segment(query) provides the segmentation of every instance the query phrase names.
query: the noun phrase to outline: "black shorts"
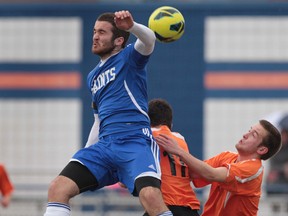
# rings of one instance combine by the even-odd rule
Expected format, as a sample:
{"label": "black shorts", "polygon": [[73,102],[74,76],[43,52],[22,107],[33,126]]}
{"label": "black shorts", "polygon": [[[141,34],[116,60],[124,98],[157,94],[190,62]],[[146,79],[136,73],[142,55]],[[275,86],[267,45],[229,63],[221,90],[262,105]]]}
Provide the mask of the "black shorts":
{"label": "black shorts", "polygon": [[76,183],[79,189],[80,193],[90,190],[96,190],[99,185],[97,180],[93,175],[88,169],[87,167],[78,162],[74,161],[70,161],[67,166],[63,169],[59,175],[61,175],[67,177],[72,180]]}
{"label": "black shorts", "polygon": [[183,206],[179,206],[172,205],[168,206],[168,207],[173,214],[173,216],[199,216],[198,210],[194,210],[189,207]]}
{"label": "black shorts", "polygon": [[[173,213],[173,216],[199,216],[198,210],[194,210],[189,207],[184,206],[180,206],[170,205],[168,206],[169,210]],[[142,216],[149,216],[148,213],[144,213],[144,215]]]}

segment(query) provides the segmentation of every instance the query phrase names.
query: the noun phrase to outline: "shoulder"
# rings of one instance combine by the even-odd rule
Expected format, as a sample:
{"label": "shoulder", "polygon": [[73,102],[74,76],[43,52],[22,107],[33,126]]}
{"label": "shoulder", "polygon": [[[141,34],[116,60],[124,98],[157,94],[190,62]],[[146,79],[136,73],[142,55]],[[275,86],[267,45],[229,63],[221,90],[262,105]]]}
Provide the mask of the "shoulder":
{"label": "shoulder", "polygon": [[253,180],[259,177],[263,174],[264,167],[262,165],[261,160],[246,160],[238,163],[230,164],[229,169],[230,176],[231,176],[237,180],[238,182],[245,183]]}
{"label": "shoulder", "polygon": [[[136,62],[140,61],[146,63],[148,60],[150,56],[151,55],[144,55],[139,52],[135,47],[135,42],[130,44],[129,44],[121,51],[122,55],[122,56],[126,56],[124,57],[131,62],[132,61],[136,61]],[[129,58],[126,57],[128,56]]]}
{"label": "shoulder", "polygon": [[211,158],[215,158],[228,159],[235,160],[233,159],[238,157],[238,154],[235,152],[227,151],[223,151],[225,152],[222,152],[217,155],[216,155],[213,157]]}
{"label": "shoulder", "polygon": [[184,135],[183,137],[180,133],[176,132],[171,132],[172,136],[177,140],[179,146],[183,148],[184,149],[189,152],[189,148],[188,145],[185,140]]}
{"label": "shoulder", "polygon": [[238,153],[230,151],[225,151],[219,154],[219,155],[223,157],[233,157],[234,155],[234,157],[238,156]]}
{"label": "shoulder", "polygon": [[180,133],[176,132],[171,132],[173,136],[174,136],[180,139],[185,140],[184,135],[183,137]]}
{"label": "shoulder", "polygon": [[223,165],[227,166],[224,164],[229,164],[233,162],[233,164],[236,160],[238,156],[238,154],[233,152],[228,151],[224,151],[226,152],[223,152],[215,156],[205,160],[205,162],[211,165],[214,164],[216,166],[225,166]]}
{"label": "shoulder", "polygon": [[123,52],[127,52],[136,51],[135,46],[135,42],[133,43],[131,43],[127,45],[126,46],[122,51]]}
{"label": "shoulder", "polygon": [[262,167],[262,161],[259,159],[249,159],[251,160],[247,160],[241,161],[237,163],[238,165],[239,166],[252,168],[253,167],[255,168]]}

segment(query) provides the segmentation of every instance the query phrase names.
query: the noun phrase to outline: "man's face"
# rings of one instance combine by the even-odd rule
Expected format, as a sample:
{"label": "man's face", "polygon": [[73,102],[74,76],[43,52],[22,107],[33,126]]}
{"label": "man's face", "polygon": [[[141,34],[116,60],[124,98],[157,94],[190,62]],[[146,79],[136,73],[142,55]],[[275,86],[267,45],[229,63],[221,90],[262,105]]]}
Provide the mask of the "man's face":
{"label": "man's face", "polygon": [[255,125],[251,127],[251,128],[248,132],[244,134],[242,139],[236,144],[236,149],[237,149],[239,154],[245,155],[249,155],[256,154],[260,144],[262,143],[263,138],[267,135],[267,131],[262,127],[260,123],[259,123]]}
{"label": "man's face", "polygon": [[114,40],[112,40],[113,36],[113,34],[112,30],[113,26],[108,22],[104,21],[96,21],[94,26],[93,37],[92,51],[93,53],[98,55],[102,58],[106,58],[110,56],[113,50],[115,49]]}

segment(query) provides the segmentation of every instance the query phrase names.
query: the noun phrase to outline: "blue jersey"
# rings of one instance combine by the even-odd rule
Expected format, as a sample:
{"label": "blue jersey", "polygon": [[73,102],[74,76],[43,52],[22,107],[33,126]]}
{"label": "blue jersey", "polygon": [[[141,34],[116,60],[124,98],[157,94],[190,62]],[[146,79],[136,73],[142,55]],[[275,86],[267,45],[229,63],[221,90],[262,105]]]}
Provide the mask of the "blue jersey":
{"label": "blue jersey", "polygon": [[100,121],[99,138],[112,134],[131,130],[131,126],[135,129],[146,127],[150,127],[150,121],[147,112],[148,108],[147,85],[147,73],[146,66],[150,56],[145,56],[136,51],[133,44],[128,45],[125,49],[107,59],[104,63],[100,62],[88,75],[87,80],[88,87],[91,92],[92,97],[92,101],[96,106],[95,111],[99,116]]}

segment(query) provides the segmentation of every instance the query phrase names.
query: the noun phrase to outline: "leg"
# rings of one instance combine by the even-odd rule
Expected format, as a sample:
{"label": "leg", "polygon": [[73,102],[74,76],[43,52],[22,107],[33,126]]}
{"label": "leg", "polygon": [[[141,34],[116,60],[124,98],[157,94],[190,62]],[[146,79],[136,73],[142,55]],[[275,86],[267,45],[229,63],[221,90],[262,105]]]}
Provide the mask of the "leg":
{"label": "leg", "polygon": [[165,204],[162,197],[162,193],[161,193],[160,189],[152,187],[145,187],[140,191],[139,196],[140,201],[144,208],[148,212],[149,216],[157,216],[162,214],[160,213],[163,213],[169,211],[169,210]]}
{"label": "leg", "polygon": [[[164,202],[160,188],[161,180],[160,181],[161,171],[159,161],[159,147],[153,139],[150,128],[144,128],[136,133],[133,130],[130,134],[126,132],[123,137],[117,137],[120,141],[114,140],[113,143],[113,148],[116,153],[117,151],[117,162],[118,170],[119,180],[126,185],[130,192],[134,197],[138,195],[141,203],[147,213],[151,216],[168,216],[172,215],[171,211],[167,207]],[[128,151],[131,154],[127,154]]]}
{"label": "leg", "polygon": [[83,192],[91,189],[95,189],[98,185],[98,181],[97,180],[88,169],[88,168],[77,162],[72,161],[65,167],[58,177],[55,178],[51,183],[48,192],[48,203],[47,207],[46,212],[43,216],[70,216],[69,200],[73,197]]}
{"label": "leg", "polygon": [[68,205],[70,199],[78,194],[79,194],[79,189],[76,183],[72,180],[67,177],[63,176],[57,176],[51,183],[48,192],[48,202],[57,202],[62,203]]}
{"label": "leg", "polygon": [[165,215],[172,215],[172,214],[164,202],[160,188],[160,180],[152,177],[140,177],[135,181],[136,190],[139,191],[139,198],[142,205],[146,211],[149,215],[150,216],[159,216],[165,213]]}
{"label": "leg", "polygon": [[44,215],[45,216],[70,216],[70,212],[69,201],[70,199],[78,194],[79,194],[79,190],[77,184],[72,180],[67,177],[63,176],[57,176],[51,183],[48,192],[48,203],[46,211]]}

